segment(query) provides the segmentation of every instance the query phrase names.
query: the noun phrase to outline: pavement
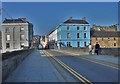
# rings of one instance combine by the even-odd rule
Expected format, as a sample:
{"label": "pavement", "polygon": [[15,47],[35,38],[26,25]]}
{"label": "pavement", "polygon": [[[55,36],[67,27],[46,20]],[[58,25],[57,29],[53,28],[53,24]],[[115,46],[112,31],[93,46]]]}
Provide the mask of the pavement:
{"label": "pavement", "polygon": [[17,69],[12,72],[6,80],[5,82],[65,82],[65,81],[61,75],[55,68],[48,58],[45,55],[42,51],[36,50],[35,50],[17,67]]}
{"label": "pavement", "polygon": [[51,49],[51,51],[54,51],[68,54],[69,55],[73,55],[81,57],[85,57],[86,58],[95,60],[109,63],[117,65],[119,64],[120,66],[120,62],[118,62],[119,57],[106,55],[96,55],[94,54],[90,55],[87,53],[81,52],[83,53],[79,52],[76,52],[68,50],[56,49]]}

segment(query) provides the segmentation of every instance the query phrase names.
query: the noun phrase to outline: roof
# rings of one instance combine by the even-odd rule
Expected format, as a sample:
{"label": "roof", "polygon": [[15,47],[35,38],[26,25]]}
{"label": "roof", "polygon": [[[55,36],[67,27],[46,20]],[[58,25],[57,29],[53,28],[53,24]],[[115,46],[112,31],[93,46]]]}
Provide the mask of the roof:
{"label": "roof", "polygon": [[90,31],[91,38],[92,37],[119,37],[120,35],[120,31]]}
{"label": "roof", "polygon": [[70,19],[64,22],[64,23],[77,24],[89,24],[87,21],[83,20],[76,20],[74,19],[70,20]]}
{"label": "roof", "polygon": [[23,18],[20,18],[16,19],[6,19],[2,22],[5,23],[30,23],[28,21],[21,19]]}

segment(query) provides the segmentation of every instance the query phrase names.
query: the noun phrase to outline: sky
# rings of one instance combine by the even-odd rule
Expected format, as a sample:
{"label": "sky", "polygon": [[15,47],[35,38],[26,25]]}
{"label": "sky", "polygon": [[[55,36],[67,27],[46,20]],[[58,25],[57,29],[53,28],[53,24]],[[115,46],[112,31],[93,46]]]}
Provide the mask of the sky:
{"label": "sky", "polygon": [[2,11],[2,18],[10,18],[10,17],[14,18],[18,18],[22,17],[27,18],[28,21],[32,23],[33,23],[34,29],[34,33],[37,35],[46,35],[50,33],[53,29],[61,23],[67,20],[72,16],[73,19],[83,19],[81,18],[86,17],[87,21],[92,25],[95,23],[97,25],[108,25],[117,24],[118,22],[118,3],[116,2],[4,2],[3,1],[2,6],[5,10],[6,11]]}

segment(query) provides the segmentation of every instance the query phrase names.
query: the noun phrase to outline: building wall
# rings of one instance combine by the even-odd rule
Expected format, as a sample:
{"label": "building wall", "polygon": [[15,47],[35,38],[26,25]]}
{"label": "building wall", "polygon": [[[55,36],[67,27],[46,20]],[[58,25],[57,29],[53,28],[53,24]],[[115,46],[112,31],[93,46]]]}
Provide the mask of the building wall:
{"label": "building wall", "polygon": [[[19,50],[24,48],[21,47],[21,43],[25,43],[24,44],[25,47],[29,47],[29,38],[30,40],[29,35],[28,31],[29,33],[28,27],[28,23],[19,23],[21,24],[17,23],[9,23],[11,24],[7,23],[3,23],[2,26],[2,42],[3,52],[10,51]],[[6,39],[6,35],[10,35],[10,39],[8,42]],[[10,43],[10,48],[6,49],[6,43]],[[21,40],[20,37],[21,34],[25,35],[24,36],[24,40]],[[10,30],[10,32],[6,33],[6,28],[9,28]],[[21,26],[22,27],[24,28],[24,31],[20,31]]]}
{"label": "building wall", "polygon": [[29,23],[28,32],[29,30],[28,34],[29,33],[28,37],[29,35],[29,46],[32,46],[33,37],[34,33],[33,28],[33,24],[31,23]]}
{"label": "building wall", "polygon": [[[88,44],[89,46],[90,40],[90,26],[89,25],[85,25],[74,24],[70,25],[72,24],[65,24],[61,25],[58,29],[57,38],[58,38],[58,42],[61,41],[62,41],[65,47],[67,46],[67,42],[70,42],[72,47],[78,47],[78,44],[76,43],[80,42],[80,47],[85,47],[84,44],[85,41],[87,46]],[[70,33],[70,38],[67,38],[67,33]],[[79,33],[80,34],[80,38],[77,38],[77,33]],[[84,33],[86,33],[86,38],[84,38]],[[84,30],[84,26],[88,29],[86,30]],[[67,26],[69,26],[69,30],[67,30]],[[77,30],[77,27],[79,27],[79,30]]]}
{"label": "building wall", "polygon": [[57,29],[53,31],[49,36],[49,41],[53,40],[57,41]]}
{"label": "building wall", "polygon": [[91,30],[100,31],[117,31],[117,26],[116,25],[108,26],[96,26],[94,25],[91,29]]}
{"label": "building wall", "polygon": [[[119,44],[120,38],[120,37],[113,37],[109,37],[109,40],[108,37],[95,37],[91,37],[91,44],[94,46],[96,43],[97,42],[99,43],[101,48],[120,48],[120,42]],[[117,46],[114,46],[114,42],[116,45]],[[97,40],[95,39],[97,38]],[[103,38],[103,40],[101,39]],[[115,40],[113,39],[115,38]]]}

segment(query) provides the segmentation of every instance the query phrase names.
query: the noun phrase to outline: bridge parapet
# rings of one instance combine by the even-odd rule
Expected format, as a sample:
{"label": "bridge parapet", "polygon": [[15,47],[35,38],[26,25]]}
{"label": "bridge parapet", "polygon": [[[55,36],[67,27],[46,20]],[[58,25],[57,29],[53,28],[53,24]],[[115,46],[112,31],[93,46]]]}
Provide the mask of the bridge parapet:
{"label": "bridge parapet", "polygon": [[8,77],[10,73],[12,73],[23,60],[34,50],[32,49],[28,49],[24,50],[17,51],[5,53],[2,54],[2,81],[4,82],[7,77]]}

